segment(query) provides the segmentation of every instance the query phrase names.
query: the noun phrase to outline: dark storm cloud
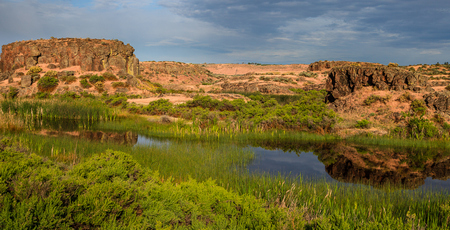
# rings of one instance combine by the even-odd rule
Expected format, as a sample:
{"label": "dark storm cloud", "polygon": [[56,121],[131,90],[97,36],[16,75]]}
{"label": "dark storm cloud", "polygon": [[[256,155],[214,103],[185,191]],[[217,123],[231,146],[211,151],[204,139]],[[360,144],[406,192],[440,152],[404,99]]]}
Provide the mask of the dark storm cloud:
{"label": "dark storm cloud", "polygon": [[[450,19],[449,15],[450,7],[450,1],[446,0],[426,1],[412,1],[408,0],[392,1],[357,1],[353,0],[335,1],[330,0],[314,1],[270,1],[248,0],[226,0],[222,1],[200,0],[164,0],[159,2],[163,6],[167,7],[177,14],[206,21],[255,36],[272,37],[280,32],[280,28],[284,28],[283,32],[289,34],[288,28],[289,24],[292,30],[291,35],[307,35],[314,31],[331,31],[344,25],[352,32],[357,33],[349,37],[366,40],[386,39],[385,46],[419,47],[423,48],[430,47],[437,43],[449,42],[450,34]],[[293,22],[310,22],[309,29],[295,28]],[[326,24],[321,23],[321,18],[330,22]]]}

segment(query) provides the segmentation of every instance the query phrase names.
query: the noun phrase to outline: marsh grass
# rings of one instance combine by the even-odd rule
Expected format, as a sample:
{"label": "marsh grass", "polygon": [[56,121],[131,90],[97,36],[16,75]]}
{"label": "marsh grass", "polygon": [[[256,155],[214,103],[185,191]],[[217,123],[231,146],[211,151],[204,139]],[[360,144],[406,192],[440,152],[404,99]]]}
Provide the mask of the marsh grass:
{"label": "marsh grass", "polygon": [[210,179],[214,180],[217,185],[242,195],[251,195],[265,202],[268,207],[276,207],[284,209],[290,214],[299,216],[308,222],[307,227],[329,229],[334,227],[340,229],[345,225],[349,229],[377,229],[381,227],[386,227],[392,229],[409,229],[426,226],[430,229],[445,229],[448,225],[449,212],[445,212],[450,204],[448,191],[426,191],[418,189],[413,191],[404,190],[394,187],[386,186],[382,189],[374,189],[370,186],[362,185],[352,185],[318,180],[312,181],[299,177],[295,178],[284,175],[273,175],[248,172],[245,167],[255,156],[250,150],[227,143],[213,142],[172,141],[168,144],[153,144],[146,146],[128,146],[111,143],[99,143],[85,140],[66,137],[45,137],[24,133],[11,135],[11,138],[45,157],[74,165],[80,162],[84,162],[94,155],[111,149],[128,153],[141,165],[152,170],[157,170],[161,176],[162,180],[171,180],[175,183],[181,183],[192,178],[200,182]]}

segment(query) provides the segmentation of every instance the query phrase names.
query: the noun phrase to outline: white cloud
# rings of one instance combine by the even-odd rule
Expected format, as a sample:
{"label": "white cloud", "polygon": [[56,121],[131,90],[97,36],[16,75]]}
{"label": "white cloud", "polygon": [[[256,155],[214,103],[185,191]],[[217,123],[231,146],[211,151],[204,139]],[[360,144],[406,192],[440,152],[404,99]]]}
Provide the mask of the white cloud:
{"label": "white cloud", "polygon": [[146,6],[152,3],[154,1],[150,0],[93,0],[93,5],[94,9],[107,9],[126,8],[133,8]]}
{"label": "white cloud", "polygon": [[442,53],[438,50],[434,50],[432,49],[430,50],[424,50],[420,52],[420,54],[429,55],[439,55]]}

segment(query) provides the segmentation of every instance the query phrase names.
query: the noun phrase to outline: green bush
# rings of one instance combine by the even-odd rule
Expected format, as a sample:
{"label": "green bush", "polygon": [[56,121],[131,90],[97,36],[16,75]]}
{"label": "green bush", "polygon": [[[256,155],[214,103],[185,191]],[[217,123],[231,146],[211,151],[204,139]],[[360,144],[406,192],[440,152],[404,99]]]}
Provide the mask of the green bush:
{"label": "green bush", "polygon": [[415,99],[417,100],[413,100],[410,105],[411,110],[415,112],[416,115],[422,116],[426,114],[427,109],[425,101]]}
{"label": "green bush", "polygon": [[112,85],[113,88],[126,87],[126,83],[122,82],[113,82]]}
{"label": "green bush", "polygon": [[39,73],[42,71],[42,68],[38,66],[32,66],[34,67],[29,67],[31,68],[27,71],[26,75],[38,74]]}
{"label": "green bush", "polygon": [[104,83],[100,81],[99,81],[95,83],[94,86],[97,90],[99,92],[103,92],[104,90]]}
{"label": "green bush", "polygon": [[58,74],[58,72],[53,70],[50,70],[48,71],[43,75],[47,77],[52,77],[56,78]]}
{"label": "green bush", "polygon": [[7,97],[11,99],[12,99],[16,98],[19,93],[19,89],[11,86],[10,85],[9,90]]}
{"label": "green bush", "polygon": [[57,78],[45,76],[40,79],[39,79],[38,83],[38,87],[39,91],[44,92],[50,92],[54,90],[58,85],[59,84],[59,80]]}
{"label": "green bush", "polygon": [[98,82],[104,82],[105,80],[106,79],[102,76],[95,75],[91,75],[89,78],[89,82],[92,84],[94,84]]}
{"label": "green bush", "polygon": [[[107,151],[72,167],[61,167],[61,163],[57,164],[33,154],[19,153],[4,147],[12,145],[10,140],[2,140],[0,159],[0,215],[0,229],[67,229],[71,228],[98,229],[173,229],[181,228],[198,229],[281,229],[288,215],[280,208],[267,206],[263,202],[250,195],[239,195],[215,184],[211,179],[201,183],[191,180],[175,183],[170,180],[162,180],[158,174],[141,167],[130,155],[116,151]],[[302,225],[301,221],[291,224]]]}
{"label": "green bush", "polygon": [[364,105],[368,106],[378,101],[383,102],[381,103],[385,103],[387,102],[391,99],[392,95],[389,94],[384,97],[379,96],[375,95],[371,95],[363,101]]}
{"label": "green bush", "polygon": [[47,92],[38,92],[35,94],[35,98],[40,99],[46,99],[52,97],[50,96],[52,95]]}
{"label": "green bush", "polygon": [[89,88],[93,86],[86,80],[88,79],[82,79],[81,81],[80,79],[80,84],[82,88]]}
{"label": "green bush", "polygon": [[363,120],[357,121],[357,124],[354,126],[357,128],[369,128],[371,123],[371,122],[365,119],[361,119]]}
{"label": "green bush", "polygon": [[433,122],[432,122],[427,119],[414,117],[409,120],[408,124],[409,132],[412,138],[423,139],[424,137],[429,138],[438,137],[439,133],[439,132],[438,128],[434,126]]}
{"label": "green bush", "polygon": [[67,75],[59,77],[60,80],[66,83],[71,83],[76,81],[78,79],[74,76],[68,76]]}
{"label": "green bush", "polygon": [[101,75],[105,78],[104,79],[111,81],[117,81],[118,79],[114,74],[109,72],[106,72]]}
{"label": "green bush", "polygon": [[168,114],[169,110],[173,109],[173,104],[167,99],[158,99],[160,100],[153,101],[149,103],[149,105],[144,107],[143,110],[152,115],[163,115]]}
{"label": "green bush", "polygon": [[300,77],[316,78],[318,77],[318,74],[313,72],[309,72],[309,71],[307,72],[302,72],[298,74]]}

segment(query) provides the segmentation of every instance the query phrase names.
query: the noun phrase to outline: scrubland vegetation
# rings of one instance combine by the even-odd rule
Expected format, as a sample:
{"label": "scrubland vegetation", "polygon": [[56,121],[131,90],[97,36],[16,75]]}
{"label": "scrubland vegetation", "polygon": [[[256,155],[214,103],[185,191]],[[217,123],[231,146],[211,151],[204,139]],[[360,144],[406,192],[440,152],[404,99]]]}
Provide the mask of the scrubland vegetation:
{"label": "scrubland vegetation", "polygon": [[[1,128],[4,132],[0,145],[0,228],[10,229],[23,228],[97,228],[110,229],[129,228],[152,229],[401,229],[416,229],[427,226],[427,229],[447,229],[450,218],[450,203],[447,191],[405,191],[394,186],[376,189],[363,185],[344,185],[322,181],[313,181],[281,175],[251,174],[244,167],[255,157],[252,152],[241,147],[255,140],[264,142],[303,141],[336,141],[341,138],[332,135],[333,128],[341,119],[324,104],[324,91],[306,91],[298,90],[294,96],[247,95],[251,100],[219,101],[200,95],[186,103],[175,106],[163,98],[144,106],[128,103],[126,95],[107,95],[97,98],[86,93],[68,93],[56,96],[40,93],[35,96],[43,99],[1,100]],[[168,144],[135,147],[110,143],[99,143],[67,137],[46,137],[23,132],[8,133],[12,131],[29,131],[32,117],[43,119],[69,118],[94,122],[97,129],[116,131],[132,131],[155,137],[170,137],[172,141]],[[417,139],[412,141],[390,137],[378,138],[352,137],[348,141],[386,145],[450,148],[448,142],[423,140],[436,139],[434,123],[420,116],[421,102],[414,102],[415,113],[408,118],[411,125],[397,137]],[[180,120],[157,123],[151,122],[139,115],[176,117]],[[371,124],[362,119],[358,124],[362,129]]]}

